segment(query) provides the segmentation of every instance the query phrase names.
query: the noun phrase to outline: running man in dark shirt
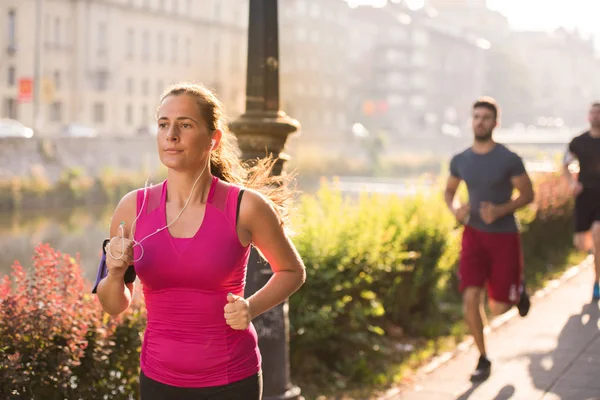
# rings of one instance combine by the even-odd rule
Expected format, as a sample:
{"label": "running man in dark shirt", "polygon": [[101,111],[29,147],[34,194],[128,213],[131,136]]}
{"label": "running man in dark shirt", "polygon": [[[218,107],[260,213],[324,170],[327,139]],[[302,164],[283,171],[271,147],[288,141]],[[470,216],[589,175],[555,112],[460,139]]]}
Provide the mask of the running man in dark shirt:
{"label": "running man in dark shirt", "polygon": [[[574,242],[575,247],[581,251],[594,251],[595,274],[592,296],[593,300],[600,300],[600,288],[599,284],[600,272],[600,257],[596,257],[596,250],[600,248],[600,101],[591,105],[588,116],[590,129],[584,133],[572,139],[568,147],[564,160],[564,174],[569,181],[572,193],[575,198],[574,229],[575,229]],[[574,179],[569,167],[576,159],[579,163],[579,171],[577,179]]]}
{"label": "running man in dark shirt", "polygon": [[[520,315],[524,316],[528,313],[530,304],[523,282],[523,260],[518,226],[514,214],[519,209],[530,203],[534,197],[531,181],[519,156],[492,139],[492,133],[498,122],[498,107],[493,99],[483,98],[474,104],[472,114],[474,141],[472,146],[453,157],[450,164],[450,173],[445,192],[445,201],[457,220],[464,225],[459,270],[460,289],[463,294],[463,301],[466,322],[480,352],[480,357],[475,371],[471,377],[472,381],[486,380],[491,371],[491,363],[487,356],[483,331],[485,318],[482,303],[485,287],[487,291],[489,307],[494,316],[502,314],[509,310],[513,305],[517,305]],[[466,183],[469,199],[468,204],[455,206],[455,195],[461,180]],[[513,189],[518,189],[519,197],[512,199]]]}

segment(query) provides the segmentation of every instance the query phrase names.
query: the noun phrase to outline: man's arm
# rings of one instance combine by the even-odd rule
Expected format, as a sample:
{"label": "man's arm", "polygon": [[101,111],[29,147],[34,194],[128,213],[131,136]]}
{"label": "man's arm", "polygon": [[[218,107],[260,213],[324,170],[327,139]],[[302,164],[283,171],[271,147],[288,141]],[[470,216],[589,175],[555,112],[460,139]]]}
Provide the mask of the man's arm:
{"label": "man's arm", "polygon": [[563,158],[563,174],[565,178],[566,178],[570,185],[572,185],[576,182],[569,168],[570,166],[577,158],[573,152],[571,151],[570,146],[566,151]]}
{"label": "man's arm", "polygon": [[454,203],[456,192],[461,181],[461,179],[453,175],[450,175],[447,181],[446,188],[444,192],[444,198],[447,206],[452,213],[455,217],[460,223],[464,224],[468,223],[468,219],[470,212],[470,204],[461,204],[460,206],[456,207]]}
{"label": "man's arm", "polygon": [[452,213],[455,214],[454,199],[459,185],[461,181],[460,179],[452,175],[448,177],[446,187],[444,193],[444,198],[447,206]]}
{"label": "man's arm", "polygon": [[519,193],[518,197],[506,203],[497,206],[498,210],[498,218],[511,214],[531,203],[534,199],[534,190],[529,176],[526,172],[520,175],[512,177],[511,180],[514,188],[517,189]]}

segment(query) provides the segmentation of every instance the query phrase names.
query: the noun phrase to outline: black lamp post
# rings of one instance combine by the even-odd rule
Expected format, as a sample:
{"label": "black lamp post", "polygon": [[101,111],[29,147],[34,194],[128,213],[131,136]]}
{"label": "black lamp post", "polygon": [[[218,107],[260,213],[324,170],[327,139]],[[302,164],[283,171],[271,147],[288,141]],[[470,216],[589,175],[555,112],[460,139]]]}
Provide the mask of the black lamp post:
{"label": "black lamp post", "polygon": [[[283,152],[288,136],[298,129],[299,123],[279,109],[278,0],[249,0],[250,7],[249,12],[248,49],[246,94],[246,112],[229,126],[231,131],[236,134],[243,160],[255,160],[271,154],[278,159],[272,174],[281,174],[285,162],[290,158]],[[302,400],[300,388],[291,384],[289,360],[289,333],[288,304],[286,302],[253,320],[259,338],[259,345],[263,361],[264,400]],[[272,274],[270,267],[253,249],[249,261],[245,297],[250,296],[264,286]]]}

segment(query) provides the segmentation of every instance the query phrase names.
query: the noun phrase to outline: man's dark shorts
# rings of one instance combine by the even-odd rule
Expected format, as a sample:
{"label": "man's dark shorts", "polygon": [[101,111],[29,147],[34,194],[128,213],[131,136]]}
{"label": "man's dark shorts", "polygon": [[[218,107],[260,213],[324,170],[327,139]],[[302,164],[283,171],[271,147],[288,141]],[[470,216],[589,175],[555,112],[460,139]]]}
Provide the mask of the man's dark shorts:
{"label": "man's dark shorts", "polygon": [[582,192],[575,198],[575,219],[575,232],[580,233],[589,231],[595,222],[600,222],[600,188],[584,188]]}

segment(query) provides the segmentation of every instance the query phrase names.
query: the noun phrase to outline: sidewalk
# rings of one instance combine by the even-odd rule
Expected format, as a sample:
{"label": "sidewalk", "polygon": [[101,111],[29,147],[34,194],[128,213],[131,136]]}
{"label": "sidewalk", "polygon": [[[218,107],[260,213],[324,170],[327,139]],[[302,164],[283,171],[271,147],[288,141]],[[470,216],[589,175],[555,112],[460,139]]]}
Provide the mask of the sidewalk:
{"label": "sidewalk", "polygon": [[516,316],[486,336],[486,342],[492,365],[492,374],[488,380],[478,385],[471,384],[469,380],[470,373],[474,370],[479,355],[474,345],[459,354],[453,359],[418,380],[412,387],[390,392],[380,399],[425,400],[558,400],[600,400],[600,316],[599,305],[591,302],[593,271],[591,264],[587,262],[580,267],[581,271],[544,297],[534,300],[529,315],[524,318]]}

